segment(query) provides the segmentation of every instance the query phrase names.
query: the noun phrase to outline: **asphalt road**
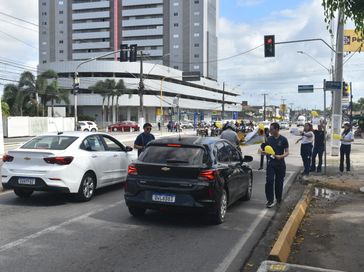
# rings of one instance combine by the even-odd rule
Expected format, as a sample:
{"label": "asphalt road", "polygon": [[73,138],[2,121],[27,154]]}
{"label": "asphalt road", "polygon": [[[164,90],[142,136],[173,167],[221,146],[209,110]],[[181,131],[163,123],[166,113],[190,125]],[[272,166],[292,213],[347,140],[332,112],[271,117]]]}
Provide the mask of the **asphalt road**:
{"label": "asphalt road", "polygon": [[[248,202],[239,202],[229,209],[225,223],[218,226],[209,225],[203,216],[195,215],[148,211],[145,217],[136,219],[130,216],[123,199],[123,190],[121,185],[98,190],[92,201],[85,203],[75,202],[70,196],[37,192],[28,200],[18,198],[11,192],[0,193],[0,271],[14,272],[29,271],[168,271],[239,271],[247,257],[263,234],[275,212],[275,209],[266,209],[264,192],[265,172],[254,171],[253,198]],[[285,188],[287,190],[294,177],[297,166],[288,161]],[[256,155],[252,167],[257,169],[257,146],[243,147],[243,153]],[[293,161],[298,156],[292,155]],[[123,141],[128,144],[130,140]]]}

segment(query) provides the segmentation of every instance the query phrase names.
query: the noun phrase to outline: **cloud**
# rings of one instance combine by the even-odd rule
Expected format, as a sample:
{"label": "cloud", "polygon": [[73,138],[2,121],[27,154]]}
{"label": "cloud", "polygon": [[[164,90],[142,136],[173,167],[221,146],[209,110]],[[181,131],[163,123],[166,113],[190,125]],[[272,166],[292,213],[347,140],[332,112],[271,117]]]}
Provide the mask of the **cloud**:
{"label": "cloud", "polygon": [[[219,81],[225,81],[231,88],[240,83],[243,94],[242,100],[247,100],[251,104],[262,104],[263,98],[261,93],[269,93],[268,100],[270,104],[278,104],[284,99],[289,103],[294,103],[296,107],[314,107],[323,108],[323,92],[319,89],[315,90],[315,94],[298,94],[297,85],[314,84],[318,88],[322,88],[324,78],[330,80],[329,72],[312,59],[313,58],[324,66],[330,69],[331,50],[320,41],[276,45],[276,58],[264,58],[263,46],[251,52],[229,60],[219,62]],[[223,58],[243,52],[263,44],[263,36],[267,34],[274,34],[277,43],[278,42],[317,38],[321,38],[330,44],[330,35],[324,22],[323,11],[319,1],[308,0],[296,9],[286,9],[270,14],[269,19],[237,24],[224,17],[219,19],[219,58]],[[360,74],[364,72],[359,68],[364,56],[356,55],[344,67],[344,77],[346,81],[353,81],[356,90],[364,90],[364,83]],[[364,92],[357,92],[356,98],[364,96]],[[296,52],[303,51],[312,56],[310,57]],[[354,66],[355,62],[359,66]]]}

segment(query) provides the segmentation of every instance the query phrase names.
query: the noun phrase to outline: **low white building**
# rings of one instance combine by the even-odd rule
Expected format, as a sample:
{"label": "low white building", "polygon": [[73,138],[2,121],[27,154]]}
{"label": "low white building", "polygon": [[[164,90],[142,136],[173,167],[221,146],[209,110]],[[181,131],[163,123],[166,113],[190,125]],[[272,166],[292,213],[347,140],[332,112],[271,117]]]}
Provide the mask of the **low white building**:
{"label": "low white building", "polygon": [[[143,62],[144,83],[145,89],[143,97],[144,111],[144,117],[146,121],[155,123],[160,120],[161,106],[163,109],[163,117],[164,124],[175,117],[171,113],[174,106],[173,101],[179,95],[179,102],[182,119],[188,119],[197,122],[201,120],[207,121],[219,119],[221,114],[224,92],[225,107],[225,114],[226,118],[232,118],[233,112],[238,112],[242,109],[239,90],[227,89],[224,91],[222,85],[215,81],[203,78],[198,81],[192,81],[186,82],[182,80],[182,71],[161,65],[148,63]],[[138,112],[140,101],[138,93],[140,70],[140,62],[131,63],[127,62],[105,61],[96,60],[81,65],[77,70],[80,80],[80,91],[77,97],[77,108],[78,116],[85,115],[94,116],[97,122],[102,123],[102,96],[91,91],[89,87],[102,80],[108,79],[123,80],[126,87],[132,91],[131,95],[126,94],[121,96],[118,101],[119,107],[118,116],[113,115],[112,122],[126,120],[131,120],[136,121],[139,119]],[[39,73],[50,69],[56,71],[59,76],[59,84],[61,88],[72,89],[73,83],[73,76],[77,67],[82,62],[76,61],[63,62],[56,62],[39,65]],[[69,113],[74,114],[74,95],[70,95]],[[65,106],[64,103],[56,106]]]}

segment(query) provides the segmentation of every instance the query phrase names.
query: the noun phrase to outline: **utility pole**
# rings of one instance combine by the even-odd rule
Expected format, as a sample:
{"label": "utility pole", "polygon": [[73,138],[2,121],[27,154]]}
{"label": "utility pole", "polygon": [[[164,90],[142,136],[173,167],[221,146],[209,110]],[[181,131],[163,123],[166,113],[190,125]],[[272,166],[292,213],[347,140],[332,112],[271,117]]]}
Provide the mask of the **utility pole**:
{"label": "utility pole", "polygon": [[263,94],[264,98],[264,102],[263,113],[263,120],[266,121],[266,96],[269,94],[265,93]]}
{"label": "utility pole", "polygon": [[222,122],[225,118],[225,82],[223,82],[223,88],[222,92],[223,90],[222,103],[222,117],[221,115]]}
{"label": "utility pole", "polygon": [[144,114],[143,97],[144,91],[143,72],[143,51],[141,51],[140,54],[140,78],[138,91],[140,100],[139,111],[139,125],[141,128],[144,124]]}
{"label": "utility pole", "polygon": [[350,81],[350,123],[352,126],[353,118],[353,103],[352,99],[353,101],[352,88],[352,84]]}
{"label": "utility pole", "polygon": [[[344,29],[344,15],[342,9],[339,9],[338,20],[337,34],[336,43],[335,70],[334,77],[334,81],[341,82],[341,90],[339,91],[333,92],[333,98],[332,119],[332,134],[340,134],[341,130],[342,112],[342,103],[343,77],[343,51]],[[338,156],[339,152],[339,140],[332,139],[331,152],[331,156]]]}

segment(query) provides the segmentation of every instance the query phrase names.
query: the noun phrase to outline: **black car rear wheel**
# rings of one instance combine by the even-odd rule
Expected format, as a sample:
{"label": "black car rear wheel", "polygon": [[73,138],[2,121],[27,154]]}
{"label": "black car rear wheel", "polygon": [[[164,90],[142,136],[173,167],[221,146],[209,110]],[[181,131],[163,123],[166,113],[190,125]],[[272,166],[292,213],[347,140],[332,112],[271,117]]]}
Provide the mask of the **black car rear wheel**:
{"label": "black car rear wheel", "polygon": [[253,182],[253,178],[251,174],[249,177],[248,186],[246,191],[244,195],[241,199],[241,200],[245,201],[249,201],[251,198],[252,194]]}
{"label": "black car rear wheel", "polygon": [[227,210],[227,206],[228,202],[226,190],[222,188],[222,192],[218,202],[217,207],[213,214],[211,216],[211,220],[213,224],[220,224],[224,222]]}
{"label": "black car rear wheel", "polygon": [[146,211],[146,209],[144,208],[132,206],[128,206],[129,213],[133,216],[135,217],[139,217],[144,215]]}
{"label": "black car rear wheel", "polygon": [[18,197],[23,198],[28,198],[32,195],[34,191],[32,189],[20,188],[16,188],[15,187],[14,192]]}

